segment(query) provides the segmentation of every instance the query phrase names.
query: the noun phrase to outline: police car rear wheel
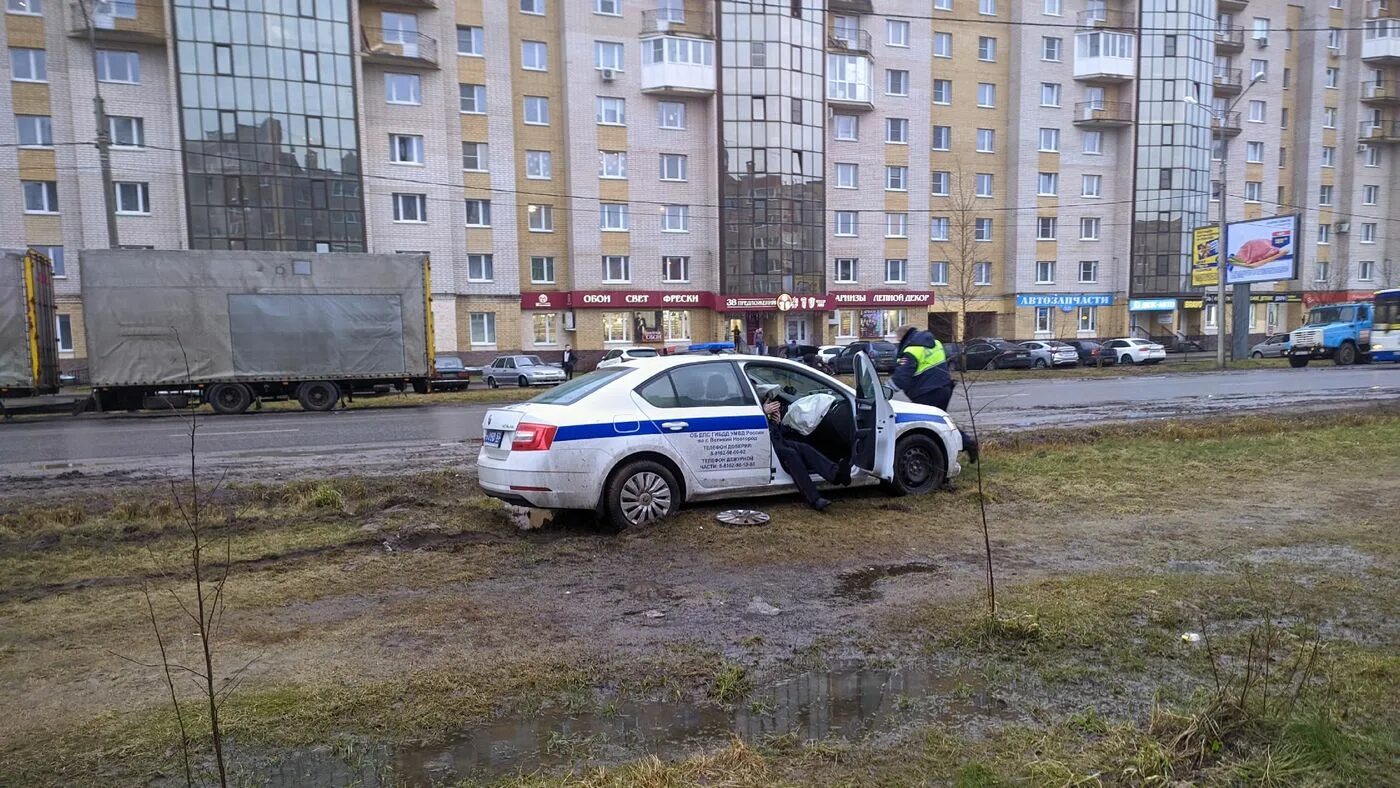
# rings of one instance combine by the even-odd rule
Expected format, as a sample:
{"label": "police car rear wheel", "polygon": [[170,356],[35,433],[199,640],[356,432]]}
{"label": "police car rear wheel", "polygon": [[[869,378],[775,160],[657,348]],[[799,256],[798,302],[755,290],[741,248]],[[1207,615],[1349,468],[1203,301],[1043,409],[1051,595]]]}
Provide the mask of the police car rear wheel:
{"label": "police car rear wheel", "polygon": [[626,465],[614,474],[608,486],[606,505],[608,520],[619,529],[655,522],[672,513],[678,506],[679,488],[672,473],[662,465],[651,461],[638,461]]}
{"label": "police car rear wheel", "polygon": [[904,436],[896,443],[894,475],[893,481],[887,488],[895,495],[917,495],[931,492],[941,485],[946,475],[946,462],[941,451],[932,438],[922,433]]}

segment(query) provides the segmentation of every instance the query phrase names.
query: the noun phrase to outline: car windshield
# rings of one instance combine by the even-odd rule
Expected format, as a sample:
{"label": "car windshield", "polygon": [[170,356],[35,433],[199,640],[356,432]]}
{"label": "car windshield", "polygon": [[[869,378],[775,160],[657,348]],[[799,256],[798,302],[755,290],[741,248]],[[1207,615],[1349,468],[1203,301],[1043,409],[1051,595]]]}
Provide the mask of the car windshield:
{"label": "car windshield", "polygon": [[1315,308],[1309,312],[1308,320],[1306,325],[1322,325],[1339,322],[1349,322],[1355,319],[1355,307],[1330,306]]}
{"label": "car windshield", "polygon": [[545,366],[538,356],[520,356],[515,358],[517,366],[523,368],[533,366]]}
{"label": "car windshield", "polygon": [[580,376],[574,379],[542,392],[529,400],[531,404],[571,405],[580,401],[619,377],[636,372],[634,368],[623,366],[614,366],[594,371]]}
{"label": "car windshield", "polygon": [[1049,348],[1055,349],[1066,348],[1073,349],[1073,347],[1063,342],[1057,341],[1052,341],[1045,343]]}
{"label": "car windshield", "polygon": [[627,354],[634,358],[650,357],[654,357],[658,356],[658,352],[654,349],[650,348],[634,348],[627,351]]}

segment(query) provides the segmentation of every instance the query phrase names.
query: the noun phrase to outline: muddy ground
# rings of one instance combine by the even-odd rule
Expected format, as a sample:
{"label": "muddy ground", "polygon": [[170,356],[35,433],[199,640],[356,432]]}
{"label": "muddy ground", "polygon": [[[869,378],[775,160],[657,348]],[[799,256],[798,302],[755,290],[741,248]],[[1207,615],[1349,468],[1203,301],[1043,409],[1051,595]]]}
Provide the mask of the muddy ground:
{"label": "muddy ground", "polygon": [[[1090,775],[1103,782],[1141,782],[1145,773],[1233,783],[1285,742],[1288,719],[1267,735],[1263,721],[1196,758],[1153,729],[1163,702],[1189,709],[1220,669],[1186,633],[1213,633],[1228,671],[1252,663],[1243,638],[1265,621],[1289,628],[1291,645],[1325,641],[1336,658],[1327,703],[1346,702],[1345,764],[1294,763],[1300,780],[1365,776],[1400,752],[1375,730],[1396,728],[1395,692],[1400,690],[1400,555],[1392,527],[1400,496],[1400,411],[1389,406],[1298,421],[1256,417],[1000,437],[983,467],[1000,614],[984,616],[985,569],[975,477],[961,479],[955,491],[917,499],[889,499],[871,491],[845,494],[823,515],[785,499],[759,503],[774,516],[767,527],[720,527],[713,505],[620,536],[572,522],[525,530],[459,470],[255,485],[232,479],[202,498],[208,535],[233,564],[216,642],[217,674],[237,680],[222,708],[234,773],[248,784],[384,784],[511,780],[615,784],[1066,783]],[[67,504],[10,490],[0,504],[0,697],[26,713],[0,720],[0,784],[143,783],[157,775],[185,782],[145,591],[172,660],[192,665],[198,643],[169,590],[187,593],[183,519],[192,501],[162,484],[109,489],[88,479]],[[196,730],[200,720],[193,683],[181,676],[176,689]],[[210,776],[207,736],[196,736],[196,767]]]}

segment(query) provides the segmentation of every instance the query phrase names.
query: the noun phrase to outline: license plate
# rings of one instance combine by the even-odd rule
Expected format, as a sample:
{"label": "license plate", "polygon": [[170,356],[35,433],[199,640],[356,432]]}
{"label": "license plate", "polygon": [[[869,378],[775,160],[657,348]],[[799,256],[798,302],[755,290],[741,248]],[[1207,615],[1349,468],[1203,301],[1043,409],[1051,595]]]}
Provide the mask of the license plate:
{"label": "license plate", "polygon": [[502,442],[504,432],[499,430],[488,430],[485,434],[483,443],[487,446],[494,448],[499,448]]}

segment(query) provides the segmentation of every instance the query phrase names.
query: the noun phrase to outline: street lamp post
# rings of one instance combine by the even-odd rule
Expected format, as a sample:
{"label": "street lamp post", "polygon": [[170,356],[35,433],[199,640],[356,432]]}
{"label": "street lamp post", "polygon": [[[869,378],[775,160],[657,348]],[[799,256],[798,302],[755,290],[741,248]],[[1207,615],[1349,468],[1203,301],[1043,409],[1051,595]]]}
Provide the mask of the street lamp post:
{"label": "street lamp post", "polygon": [[94,116],[96,128],[96,146],[99,162],[99,172],[102,185],[108,241],[108,248],[115,249],[120,244],[116,216],[115,188],[112,175],[110,151],[110,128],[100,85],[95,15],[99,0],[81,0],[77,4],[84,16],[92,61],[94,85]]}

